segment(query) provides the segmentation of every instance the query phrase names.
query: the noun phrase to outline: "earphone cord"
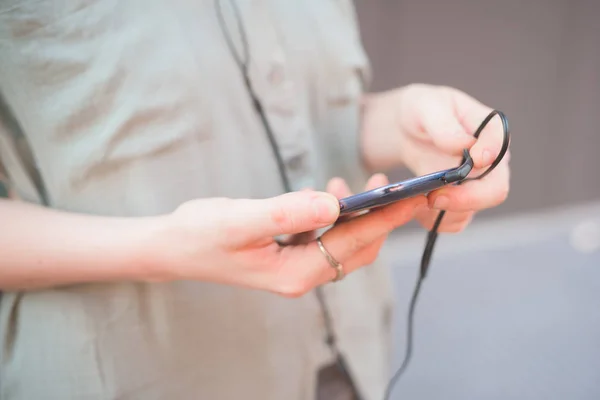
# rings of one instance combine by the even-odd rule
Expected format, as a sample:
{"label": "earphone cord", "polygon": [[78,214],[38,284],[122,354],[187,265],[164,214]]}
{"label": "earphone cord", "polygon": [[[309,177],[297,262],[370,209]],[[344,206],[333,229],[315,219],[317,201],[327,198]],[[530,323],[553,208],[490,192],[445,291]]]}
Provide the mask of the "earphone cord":
{"label": "earphone cord", "polygon": [[[408,311],[407,324],[407,329],[404,358],[400,366],[388,383],[384,397],[384,400],[389,400],[394,387],[406,370],[412,356],[413,349],[414,322],[416,306],[422,285],[427,275],[435,243],[438,236],[438,230],[445,215],[445,211],[441,210],[438,215],[431,230],[428,234],[425,248],[422,255],[419,273],[411,298]],[[473,136],[477,139],[494,116],[498,115],[502,123],[503,137],[503,143],[499,153],[494,161],[483,173],[478,176],[464,179],[456,184],[459,185],[469,181],[482,179],[492,171],[503,159],[509,147],[510,141],[510,133],[506,117],[501,111],[493,110],[483,121],[475,132]],[[465,162],[464,156],[460,164]]]}
{"label": "earphone cord", "polygon": [[[284,163],[271,128],[260,101],[252,88],[248,73],[249,49],[246,35],[237,6],[234,1],[230,0],[241,36],[244,56],[240,59],[229,34],[222,13],[219,0],[215,0],[216,7],[220,25],[231,52],[243,74],[244,81],[255,109],[260,117],[275,156],[284,188],[288,193],[292,190],[285,170]],[[389,381],[385,393],[384,399],[389,400],[393,389],[407,368],[413,353],[414,320],[416,307],[422,285],[428,271],[434,247],[438,234],[438,230],[446,211],[440,211],[431,230],[428,234],[426,243],[421,260],[419,275],[412,294],[408,312],[406,343],[404,358],[400,366]],[[494,116],[498,115],[502,123],[503,133],[503,142],[500,152],[492,164],[479,176],[466,179],[456,184],[462,184],[468,181],[482,179],[492,171],[503,159],[508,149],[510,141],[510,134],[507,119],[501,111],[493,110],[483,121],[473,135],[477,139]],[[324,318],[327,335],[326,342],[334,355],[339,366],[347,373],[347,369],[340,354],[335,335],[331,316],[321,288],[317,287],[315,291]],[[461,164],[465,162],[464,156]]]}
{"label": "earphone cord", "polygon": [[[247,37],[237,5],[233,0],[229,0],[233,8],[238,30],[239,30],[243,49],[243,57],[240,57],[235,49],[232,39],[227,30],[219,0],[215,0],[215,4],[220,25],[230,50],[242,73],[245,84],[253,105],[261,120],[273,151],[277,164],[283,186],[286,192],[291,192],[292,190],[289,180],[285,171],[284,162],[278,147],[277,143],[261,102],[252,87],[248,72],[249,62],[249,49]],[[340,367],[345,370],[345,366],[341,358],[341,354],[337,345],[337,341],[334,330],[332,318],[321,287],[317,287],[315,290],[316,297],[319,304],[325,325],[326,335],[325,341]]]}

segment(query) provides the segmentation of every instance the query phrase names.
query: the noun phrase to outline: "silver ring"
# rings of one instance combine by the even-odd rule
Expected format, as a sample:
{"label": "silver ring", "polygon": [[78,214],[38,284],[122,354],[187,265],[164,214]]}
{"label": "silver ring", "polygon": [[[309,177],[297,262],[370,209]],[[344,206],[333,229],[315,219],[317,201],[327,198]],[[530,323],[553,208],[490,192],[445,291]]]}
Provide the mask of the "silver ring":
{"label": "silver ring", "polygon": [[330,266],[336,270],[336,276],[332,280],[332,282],[336,282],[342,280],[345,276],[342,264],[337,261],[326,249],[323,244],[320,237],[316,239],[316,241],[318,246],[323,255],[325,256]]}

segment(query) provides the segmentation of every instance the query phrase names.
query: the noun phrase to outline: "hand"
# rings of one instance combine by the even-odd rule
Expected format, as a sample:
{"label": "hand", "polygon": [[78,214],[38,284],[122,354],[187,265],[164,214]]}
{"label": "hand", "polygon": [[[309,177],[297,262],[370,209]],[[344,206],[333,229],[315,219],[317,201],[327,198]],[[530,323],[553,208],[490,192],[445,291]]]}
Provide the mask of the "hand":
{"label": "hand", "polygon": [[[270,291],[289,297],[301,296],[319,285],[329,282],[337,274],[330,266],[314,240],[307,243],[297,243],[281,246],[273,237],[313,231],[333,225],[339,215],[339,205],[336,197],[343,197],[350,194],[345,182],[336,178],[330,182],[328,189],[333,194],[310,191],[295,192],[263,200],[204,199],[191,201],[180,206],[173,214],[166,217],[165,228],[158,234],[154,248],[161,280],[200,280]],[[388,233],[413,218],[417,206],[426,204],[426,198],[422,196],[398,203],[338,224],[323,234],[321,238],[325,247],[344,267],[344,272],[348,274],[374,261]],[[379,174],[372,177],[367,185],[367,190],[387,184],[385,176]]]}
{"label": "hand", "polygon": [[[476,166],[470,176],[480,173],[494,161],[502,145],[502,127],[498,118],[493,119],[480,136],[479,140],[475,140],[472,135],[479,125],[492,110],[466,94],[453,88],[425,85],[412,85],[404,88],[370,96],[366,100],[363,134],[363,152],[367,165],[373,168],[383,169],[402,164],[409,168],[416,176],[458,166],[462,149],[468,148]],[[416,217],[423,226],[430,230],[439,210],[448,210],[440,231],[445,232],[459,232],[467,226],[476,211],[497,206],[506,200],[509,189],[509,152],[491,174],[481,180],[444,188],[429,194],[428,199],[431,210],[420,211]]]}

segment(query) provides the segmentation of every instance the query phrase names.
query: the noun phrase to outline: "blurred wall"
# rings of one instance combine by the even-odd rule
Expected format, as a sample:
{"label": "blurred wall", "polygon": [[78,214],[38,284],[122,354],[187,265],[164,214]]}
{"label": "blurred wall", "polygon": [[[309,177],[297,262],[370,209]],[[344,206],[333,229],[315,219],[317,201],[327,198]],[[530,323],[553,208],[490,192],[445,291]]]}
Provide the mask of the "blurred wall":
{"label": "blurred wall", "polygon": [[[507,114],[512,131],[511,160],[511,193],[505,205],[485,213],[489,215],[532,210],[600,199],[600,133],[598,119],[600,112],[600,0],[505,0],[500,2],[469,0],[370,0],[356,2],[364,43],[372,63],[374,75],[373,90],[383,90],[415,82],[422,82],[454,86],[474,96],[492,107],[500,109]],[[405,177],[406,172],[396,171],[391,178]]]}

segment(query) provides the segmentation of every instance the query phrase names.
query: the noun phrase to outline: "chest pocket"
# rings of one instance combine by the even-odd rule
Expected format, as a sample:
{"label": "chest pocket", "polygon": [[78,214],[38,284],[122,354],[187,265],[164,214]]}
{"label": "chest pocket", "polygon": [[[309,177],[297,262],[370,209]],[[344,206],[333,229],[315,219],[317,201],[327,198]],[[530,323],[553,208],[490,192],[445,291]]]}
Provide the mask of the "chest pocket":
{"label": "chest pocket", "polygon": [[365,91],[370,79],[370,64],[361,43],[353,9],[350,2],[336,1],[327,3],[329,7],[324,7],[327,11],[315,16],[321,32],[318,57],[321,61],[317,75],[319,96],[319,104],[317,118],[318,137],[320,148],[325,149],[323,156],[329,177],[338,176],[345,178],[353,191],[358,192],[362,191],[366,175],[360,154],[360,132],[361,98]]}
{"label": "chest pocket", "polygon": [[208,105],[203,96],[202,75],[198,62],[166,2],[146,2],[142,13],[139,2],[120,2],[116,0],[31,0],[5,4],[0,13],[0,51],[3,55],[0,65],[0,90],[5,94],[7,103],[27,138],[51,193],[75,192],[96,177],[119,173],[123,169],[146,158],[173,151],[195,141],[204,141],[210,138]]}
{"label": "chest pocket", "polygon": [[353,6],[350,1],[335,1],[330,4],[330,13],[322,18],[320,23],[325,25],[323,29],[324,34],[322,40],[322,56],[326,61],[323,65],[323,74],[326,99],[330,107],[343,107],[358,102],[369,83],[371,74],[369,61],[361,42],[358,24]]}

